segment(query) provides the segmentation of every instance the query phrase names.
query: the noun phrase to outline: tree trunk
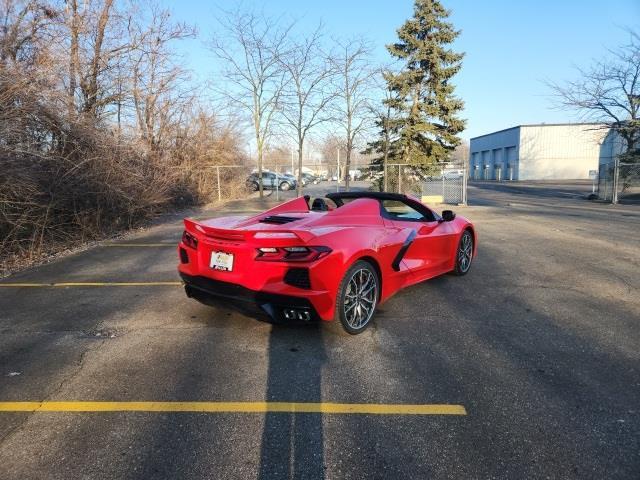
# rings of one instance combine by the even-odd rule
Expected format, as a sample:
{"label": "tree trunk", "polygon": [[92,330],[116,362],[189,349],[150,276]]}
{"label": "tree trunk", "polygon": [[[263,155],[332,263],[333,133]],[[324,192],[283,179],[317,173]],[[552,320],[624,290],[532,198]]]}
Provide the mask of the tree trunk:
{"label": "tree trunk", "polygon": [[263,165],[263,149],[261,144],[258,140],[257,154],[258,174],[259,198],[263,198],[264,194],[263,181],[262,183]]}
{"label": "tree trunk", "polygon": [[384,192],[388,191],[388,166],[389,144],[389,135],[385,131],[384,143],[383,162],[383,166]]}
{"label": "tree trunk", "polygon": [[68,107],[69,115],[73,118],[75,111],[75,93],[77,86],[77,77],[79,66],[79,41],[78,37],[79,33],[78,16],[78,9],[77,0],[70,0],[69,4],[70,10],[70,24],[69,28],[70,32],[70,45],[69,68],[69,78]]}
{"label": "tree trunk", "polygon": [[90,74],[88,81],[85,85],[85,99],[84,112],[89,113],[93,116],[97,116],[97,107],[99,90],[98,81],[102,60],[102,45],[104,40],[106,28],[109,20],[109,13],[113,0],[105,0],[104,5],[99,17],[97,28]]}
{"label": "tree trunk", "polygon": [[351,157],[352,143],[349,139],[347,142],[346,154],[345,165],[345,191],[349,191],[350,185],[349,187],[350,181],[350,175]]}
{"label": "tree trunk", "polygon": [[303,151],[304,139],[300,139],[298,143],[298,164],[297,185],[297,196],[302,196],[303,192],[302,191],[302,177],[303,155]]}

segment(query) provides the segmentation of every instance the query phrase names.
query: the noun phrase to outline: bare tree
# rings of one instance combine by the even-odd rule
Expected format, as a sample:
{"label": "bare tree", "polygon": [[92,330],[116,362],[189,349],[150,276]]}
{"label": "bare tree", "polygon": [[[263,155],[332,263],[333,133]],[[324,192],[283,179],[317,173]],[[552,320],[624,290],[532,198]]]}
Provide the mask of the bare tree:
{"label": "bare tree", "polygon": [[[282,26],[272,19],[249,12],[235,10],[225,14],[220,21],[223,35],[215,37],[208,43],[214,54],[225,63],[224,77],[228,83],[224,95],[234,103],[250,113],[253,132],[256,143],[258,175],[262,176],[265,149],[272,132],[274,117],[277,110],[284,83],[284,71],[280,61],[292,24]],[[258,181],[260,197],[263,196],[263,183]]]}
{"label": "bare tree", "polygon": [[344,158],[344,139],[341,132],[330,131],[323,134],[324,135],[315,141],[315,147],[322,157],[326,166],[327,172],[330,178],[334,174],[339,177],[340,175],[340,166],[337,161],[341,158]]}
{"label": "bare tree", "polygon": [[57,17],[57,12],[51,7],[34,0],[0,0],[0,63],[5,64],[9,62],[15,63],[19,62],[24,66],[33,66],[36,57],[44,46],[47,28]]}
{"label": "bare tree", "polygon": [[331,57],[335,69],[336,91],[339,100],[335,104],[336,115],[335,122],[343,132],[346,155],[344,173],[345,189],[349,191],[350,171],[352,156],[358,138],[371,126],[373,119],[371,112],[371,98],[373,69],[371,67],[371,45],[363,39],[347,41],[337,41],[337,52]]}
{"label": "bare tree", "polygon": [[68,59],[68,69],[66,73],[68,88],[68,110],[99,121],[104,113],[111,114],[110,107],[118,102],[119,95],[113,75],[118,65],[122,63],[131,45],[126,30],[126,24],[132,20],[125,11],[119,11],[113,0],[97,0],[80,2],[76,0],[68,0],[62,13],[63,19],[62,26],[65,31],[59,32],[58,54],[61,66],[64,59]]}
{"label": "bare tree", "polygon": [[170,11],[152,4],[149,18],[137,22],[133,21],[129,23],[129,36],[131,44],[128,66],[131,72],[129,83],[137,127],[141,137],[150,149],[157,152],[165,148],[164,142],[168,130],[181,123],[182,117],[188,113],[193,96],[191,89],[184,86],[189,80],[189,73],[178,63],[179,59],[171,49],[171,45],[178,40],[194,37],[196,33],[195,28],[184,23],[172,21]]}
{"label": "bare tree", "polygon": [[[228,164],[243,158],[241,136],[237,125],[215,114],[209,102],[199,103],[187,71],[172,46],[174,42],[196,33],[189,27],[170,20],[169,12],[149,3],[107,0],[0,0],[0,177],[0,271],[11,262],[29,259],[127,228],[172,205],[195,204],[217,198],[220,185],[201,166]],[[245,177],[237,168],[221,172],[224,196],[241,193]],[[128,128],[119,129],[121,122]]]}
{"label": "bare tree", "polygon": [[551,82],[546,83],[552,89],[559,106],[578,111],[584,119],[603,123],[605,127],[618,133],[626,143],[626,152],[634,152],[640,147],[640,36],[637,32],[629,31],[631,38],[628,44],[610,52],[610,58],[598,61],[588,68],[578,68],[579,79],[562,84]]}
{"label": "bare tree", "polygon": [[451,152],[450,156],[449,161],[458,167],[462,167],[468,169],[470,146],[469,142],[466,140],[464,140]]}
{"label": "bare tree", "polygon": [[302,173],[304,145],[311,130],[318,125],[331,119],[330,104],[336,97],[335,89],[331,87],[331,81],[336,72],[332,64],[320,48],[322,26],[319,26],[310,36],[295,44],[279,57],[282,66],[286,72],[286,80],[281,103],[281,113],[285,121],[293,130],[298,152],[298,160],[297,191],[298,195],[302,195]]}

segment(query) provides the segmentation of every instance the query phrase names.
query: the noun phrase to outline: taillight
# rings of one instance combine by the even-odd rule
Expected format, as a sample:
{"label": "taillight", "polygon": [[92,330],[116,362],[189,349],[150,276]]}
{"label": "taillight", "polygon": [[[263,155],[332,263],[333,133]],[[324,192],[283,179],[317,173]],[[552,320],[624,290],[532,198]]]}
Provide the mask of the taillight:
{"label": "taillight", "polygon": [[257,249],[258,254],[255,260],[268,261],[301,262],[315,261],[328,255],[331,251],[330,247],[320,246],[307,247],[305,246],[293,246],[289,247],[262,247]]}
{"label": "taillight", "polygon": [[197,249],[198,242],[197,238],[193,235],[186,231],[184,231],[183,234],[182,238],[182,242],[187,246],[193,249]]}

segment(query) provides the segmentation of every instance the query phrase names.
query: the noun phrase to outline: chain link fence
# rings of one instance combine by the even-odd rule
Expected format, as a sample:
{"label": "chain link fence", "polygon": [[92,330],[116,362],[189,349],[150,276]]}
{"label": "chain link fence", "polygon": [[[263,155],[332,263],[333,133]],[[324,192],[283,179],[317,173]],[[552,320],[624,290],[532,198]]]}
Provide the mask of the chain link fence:
{"label": "chain link fence", "polygon": [[600,165],[598,176],[598,199],[614,203],[624,203],[629,202],[636,203],[640,203],[640,163],[627,163],[614,161]]}
{"label": "chain link fence", "polygon": [[219,166],[206,166],[198,167],[190,166],[186,168],[183,166],[176,167],[176,173],[180,178],[181,183],[194,186],[193,191],[199,192],[199,199],[190,199],[196,203],[205,203],[240,198],[246,196],[251,190],[247,185],[246,181],[251,172],[252,168],[245,165],[221,165]]}
{"label": "chain link fence", "polygon": [[[185,182],[199,186],[197,191],[203,192],[202,201],[220,201],[244,197],[259,190],[259,181],[256,167],[252,165],[222,165],[186,169],[178,166],[179,174]],[[265,165],[263,172],[262,186],[265,194],[277,200],[289,198],[296,189],[298,179],[297,172],[297,164],[293,170],[289,162],[285,164],[273,164]],[[308,187],[321,184],[328,190],[344,191],[344,166],[330,163],[303,164],[303,190]],[[361,171],[356,166],[352,171],[351,180],[355,181],[361,179]]]}
{"label": "chain link fence", "polygon": [[381,179],[383,182],[382,187],[385,192],[409,194],[416,196],[420,196],[422,191],[421,186],[421,176],[410,167],[405,164],[388,164],[387,169],[386,180],[383,175]]}
{"label": "chain link fence", "polygon": [[427,203],[467,204],[467,170],[456,165],[446,164],[436,165],[426,170],[419,170],[407,164],[388,164],[386,178],[382,171],[374,181],[374,185],[379,189],[387,192],[409,194],[421,198]]}
{"label": "chain link fence", "polygon": [[[466,204],[467,170],[440,164],[429,171],[418,170],[408,164],[388,164],[386,180],[382,172],[372,171],[367,166],[351,170],[351,181],[365,180],[377,190],[413,195],[429,203]],[[221,165],[190,169],[181,173],[185,181],[198,185],[197,191],[203,192],[202,201],[220,201],[244,197],[259,190],[259,181],[256,167],[244,165]],[[263,169],[262,185],[264,193],[277,200],[289,198],[296,189],[298,179],[296,170],[292,172],[290,163],[285,165],[270,165]],[[344,175],[343,166],[328,164],[303,165],[303,190],[318,184],[323,190],[336,191],[344,190]]]}
{"label": "chain link fence", "polygon": [[444,167],[438,175],[433,175],[422,182],[422,199],[427,203],[467,204],[467,177],[468,171],[464,168],[457,168],[453,169]]}

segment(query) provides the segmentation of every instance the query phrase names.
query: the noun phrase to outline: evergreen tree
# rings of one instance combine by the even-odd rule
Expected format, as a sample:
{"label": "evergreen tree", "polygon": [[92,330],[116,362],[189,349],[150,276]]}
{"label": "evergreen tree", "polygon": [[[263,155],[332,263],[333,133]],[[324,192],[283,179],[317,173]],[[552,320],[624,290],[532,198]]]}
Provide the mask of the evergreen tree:
{"label": "evergreen tree", "polygon": [[465,121],[458,117],[464,102],[454,95],[454,86],[449,82],[460,69],[464,54],[455,52],[449,47],[460,32],[455,30],[452,24],[446,21],[450,14],[437,0],[415,0],[414,15],[397,30],[399,41],[386,47],[391,55],[402,61],[403,67],[395,73],[387,71],[384,76],[389,90],[395,94],[384,101],[396,112],[392,126],[394,137],[393,160],[427,169],[429,165],[447,160],[450,153],[460,142],[458,135],[465,127]]}

